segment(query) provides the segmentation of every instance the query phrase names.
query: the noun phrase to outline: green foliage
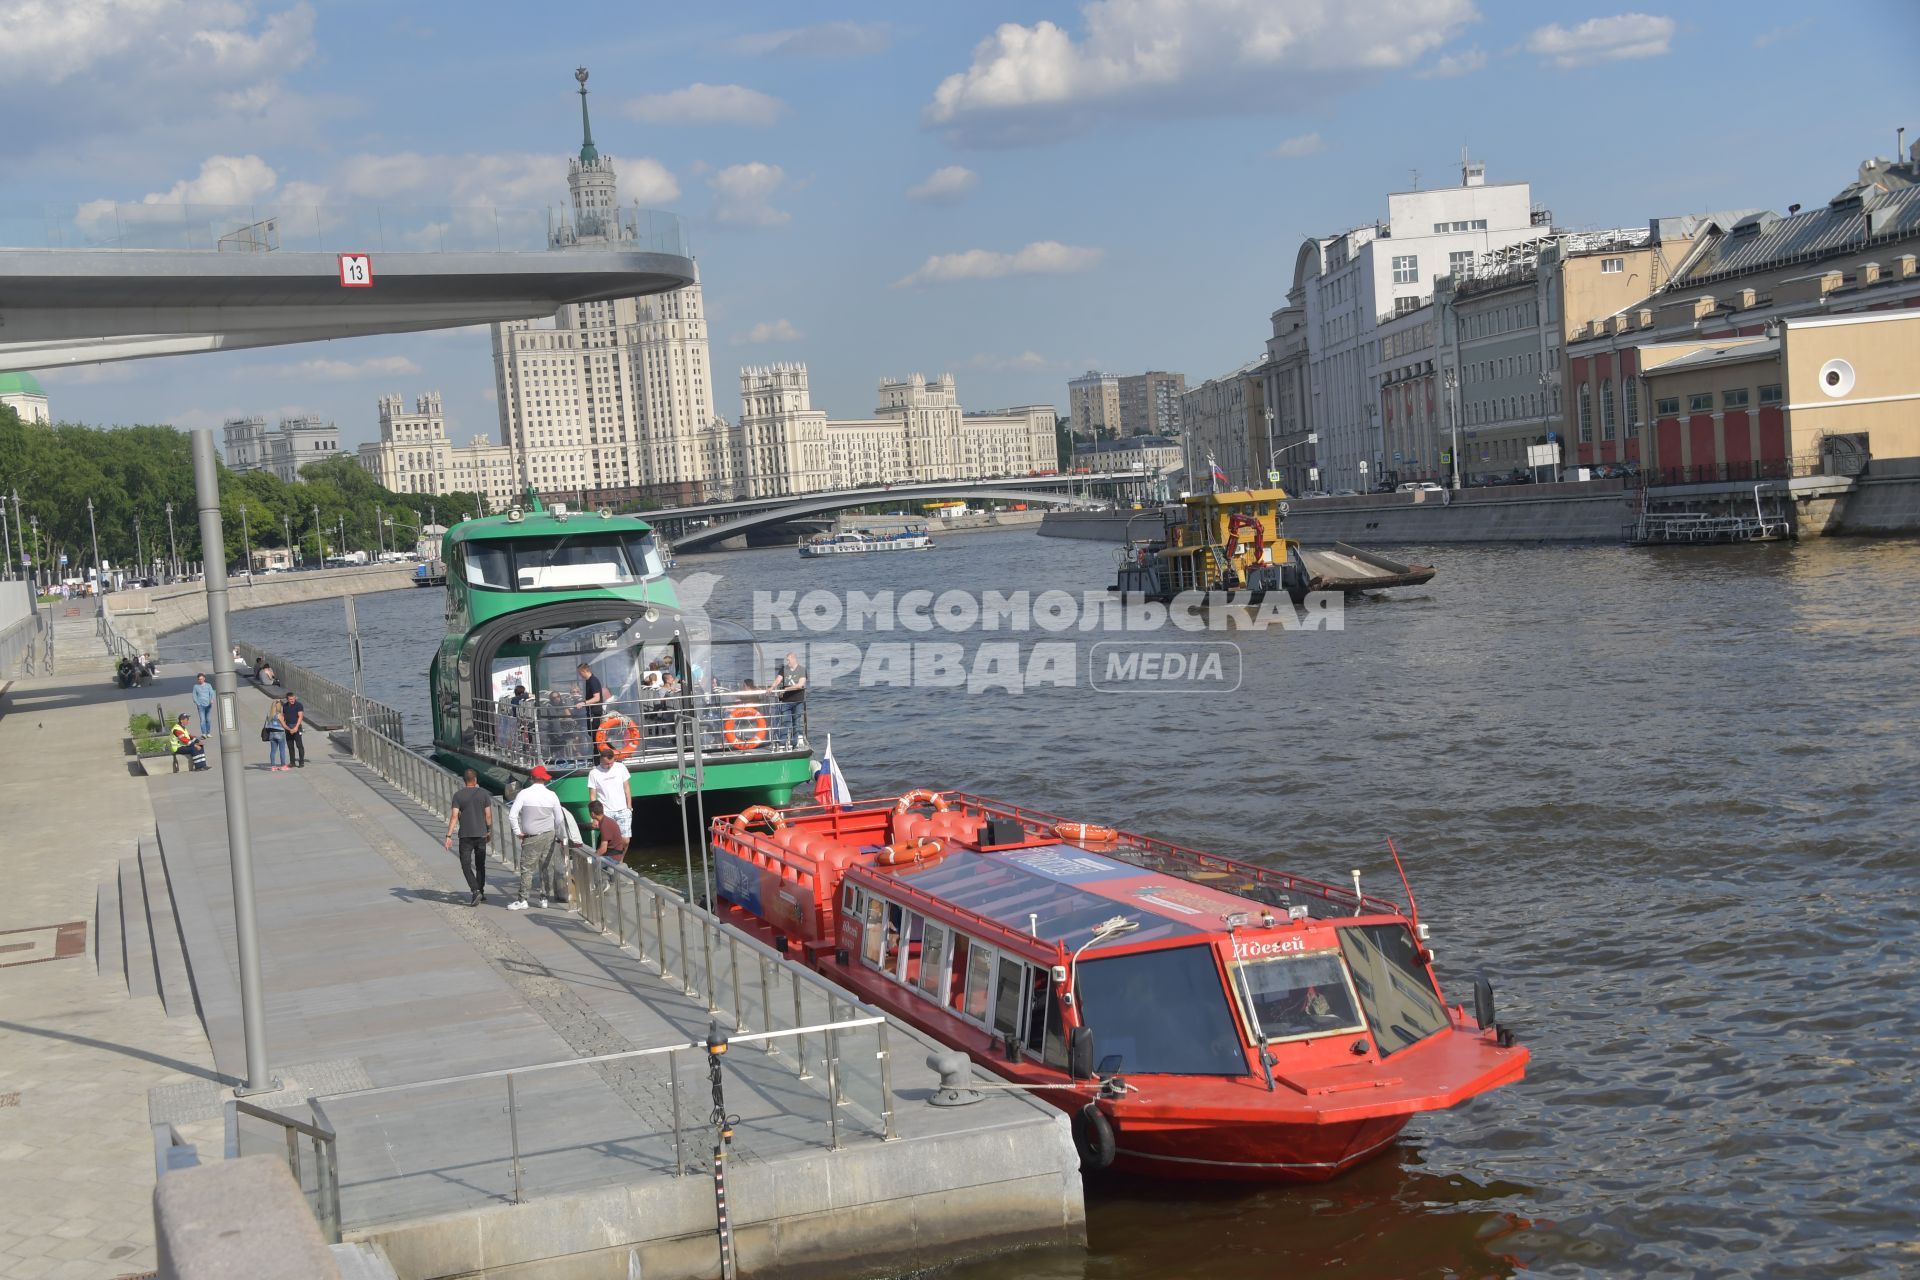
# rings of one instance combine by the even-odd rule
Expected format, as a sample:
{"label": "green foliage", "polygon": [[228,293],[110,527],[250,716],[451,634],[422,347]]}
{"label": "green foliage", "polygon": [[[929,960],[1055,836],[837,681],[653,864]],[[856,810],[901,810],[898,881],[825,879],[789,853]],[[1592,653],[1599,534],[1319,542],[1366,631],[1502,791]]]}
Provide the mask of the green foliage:
{"label": "green foliage", "polygon": [[148,735],[161,734],[166,731],[164,724],[152,715],[142,712],[131,715],[129,721],[129,733],[136,737]]}
{"label": "green foliage", "polygon": [[[100,557],[119,567],[165,560],[169,554],[167,504],[173,503],[173,536],[182,561],[202,560],[189,435],[166,425],[100,428],[71,424],[24,424],[12,409],[0,407],[0,494],[18,492],[27,519],[40,517],[36,563],[57,565],[60,553],[69,555],[68,576],[82,576],[94,558],[87,503],[91,497]],[[286,546],[290,536],[308,558],[316,553],[315,510],[319,518],[319,545],[330,555],[346,549],[412,549],[431,511],[444,525],[463,515],[485,514],[484,499],[474,494],[427,495],[394,493],[378,486],[351,456],[338,455],[307,466],[297,483],[286,484],[270,473],[234,474],[220,467],[222,528],[227,563],[241,562],[245,535],[255,548]],[[377,530],[376,514],[392,523],[384,532]],[[337,546],[343,520],[347,547]]]}
{"label": "green foliage", "polygon": [[171,752],[172,741],[170,733],[151,736],[135,736],[135,752],[139,756],[165,755]]}

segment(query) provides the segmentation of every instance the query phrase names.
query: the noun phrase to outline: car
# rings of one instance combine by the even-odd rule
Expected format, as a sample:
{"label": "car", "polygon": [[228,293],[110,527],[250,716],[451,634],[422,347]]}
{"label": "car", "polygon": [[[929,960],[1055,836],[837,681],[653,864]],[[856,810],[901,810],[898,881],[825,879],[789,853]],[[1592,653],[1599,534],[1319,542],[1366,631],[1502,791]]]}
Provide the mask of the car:
{"label": "car", "polygon": [[1330,496],[1341,497],[1360,496],[1356,490],[1349,488],[1334,491]]}
{"label": "car", "polygon": [[1429,481],[1421,481],[1417,482],[1405,482],[1398,485],[1395,492],[1407,493],[1414,492],[1443,492],[1443,485]]}

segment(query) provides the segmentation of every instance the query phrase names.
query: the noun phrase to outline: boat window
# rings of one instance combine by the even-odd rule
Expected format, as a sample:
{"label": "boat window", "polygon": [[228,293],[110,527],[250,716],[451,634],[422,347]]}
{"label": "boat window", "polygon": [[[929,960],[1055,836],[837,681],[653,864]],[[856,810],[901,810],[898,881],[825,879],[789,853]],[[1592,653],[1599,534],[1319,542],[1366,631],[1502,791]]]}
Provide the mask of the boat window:
{"label": "boat window", "polygon": [[510,590],[512,581],[511,556],[505,544],[491,542],[464,543],[461,553],[462,575],[470,586],[498,590]]}
{"label": "boat window", "polygon": [[880,961],[880,968],[889,973],[895,972],[899,963],[901,935],[906,913],[900,905],[890,903],[886,905],[883,945]]}
{"label": "boat window", "polygon": [[660,577],[665,573],[664,559],[660,551],[657,537],[651,531],[643,534],[628,534],[625,541],[629,564],[644,578]]}
{"label": "boat window", "polygon": [[995,952],[993,948],[975,943],[970,948],[965,989],[965,1012],[968,1017],[984,1025],[988,1019],[989,992]]}
{"label": "boat window", "polygon": [[1272,1042],[1365,1030],[1338,954],[1330,951],[1238,962],[1234,968],[1251,1019]]}
{"label": "boat window", "polygon": [[1056,1001],[1050,972],[1046,968],[1030,966],[1025,1014],[1025,1030],[1022,1041],[1028,1052],[1040,1057],[1048,1065],[1064,1070],[1067,1066],[1063,1021]]}
{"label": "boat window", "polygon": [[1002,955],[998,968],[995,987],[993,1029],[1002,1036],[1013,1040],[1020,1030],[1020,1011],[1026,965],[1014,958]]}
{"label": "boat window", "polygon": [[907,912],[905,916],[898,965],[894,975],[898,981],[911,986],[916,984],[924,923],[924,917],[917,913]]}
{"label": "boat window", "polygon": [[641,580],[629,558],[625,539],[616,536],[598,535],[565,538],[557,541],[526,541],[513,543],[516,590],[546,590],[629,585]]}
{"label": "boat window", "polygon": [[943,1001],[944,992],[939,989],[947,973],[946,943],[950,932],[938,922],[928,921],[925,926],[916,982],[916,986],[937,1001]]}
{"label": "boat window", "polygon": [[1448,1027],[1448,1014],[1426,968],[1417,955],[1418,947],[1408,924],[1342,926],[1338,932],[1341,948],[1353,975],[1379,1053],[1384,1058]]}
{"label": "boat window", "polygon": [[971,940],[965,935],[953,934],[951,941],[950,982],[948,991],[941,993],[940,997],[943,1002],[958,1008],[962,1006],[966,987],[966,979],[971,949]]}
{"label": "boat window", "polygon": [[1076,985],[1083,1021],[1093,1031],[1095,1062],[1119,1056],[1122,1071],[1132,1074],[1246,1075],[1247,1057],[1210,946],[1184,946],[1170,949],[1081,961],[1076,967]]}
{"label": "boat window", "polygon": [[867,900],[865,910],[863,957],[869,964],[879,965],[884,933],[883,924],[886,902],[882,899],[870,896]]}

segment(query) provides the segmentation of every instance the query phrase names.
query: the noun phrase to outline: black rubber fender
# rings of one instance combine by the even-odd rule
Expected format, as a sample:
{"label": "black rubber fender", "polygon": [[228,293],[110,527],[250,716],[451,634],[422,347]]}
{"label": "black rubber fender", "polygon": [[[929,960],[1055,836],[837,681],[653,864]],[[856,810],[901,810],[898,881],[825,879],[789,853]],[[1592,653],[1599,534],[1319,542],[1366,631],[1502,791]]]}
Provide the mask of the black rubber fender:
{"label": "black rubber fender", "polygon": [[1096,1172],[1110,1167],[1114,1162],[1116,1151],[1115,1136],[1110,1122],[1095,1103],[1089,1102],[1073,1115],[1072,1130],[1075,1145],[1080,1157],[1082,1172]]}

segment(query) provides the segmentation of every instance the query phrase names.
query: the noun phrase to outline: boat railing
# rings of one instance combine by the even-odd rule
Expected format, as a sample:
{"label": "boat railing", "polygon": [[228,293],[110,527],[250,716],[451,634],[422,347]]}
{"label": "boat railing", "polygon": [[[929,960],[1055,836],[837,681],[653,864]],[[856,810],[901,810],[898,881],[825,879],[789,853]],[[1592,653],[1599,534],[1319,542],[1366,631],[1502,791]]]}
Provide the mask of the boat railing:
{"label": "boat railing", "polygon": [[474,754],[528,769],[537,764],[572,769],[590,767],[603,745],[630,767],[680,762],[697,754],[710,763],[783,756],[808,748],[805,701],[783,702],[777,693],[757,692],[668,694],[653,698],[618,699],[598,708],[552,697],[469,704],[466,748]]}

